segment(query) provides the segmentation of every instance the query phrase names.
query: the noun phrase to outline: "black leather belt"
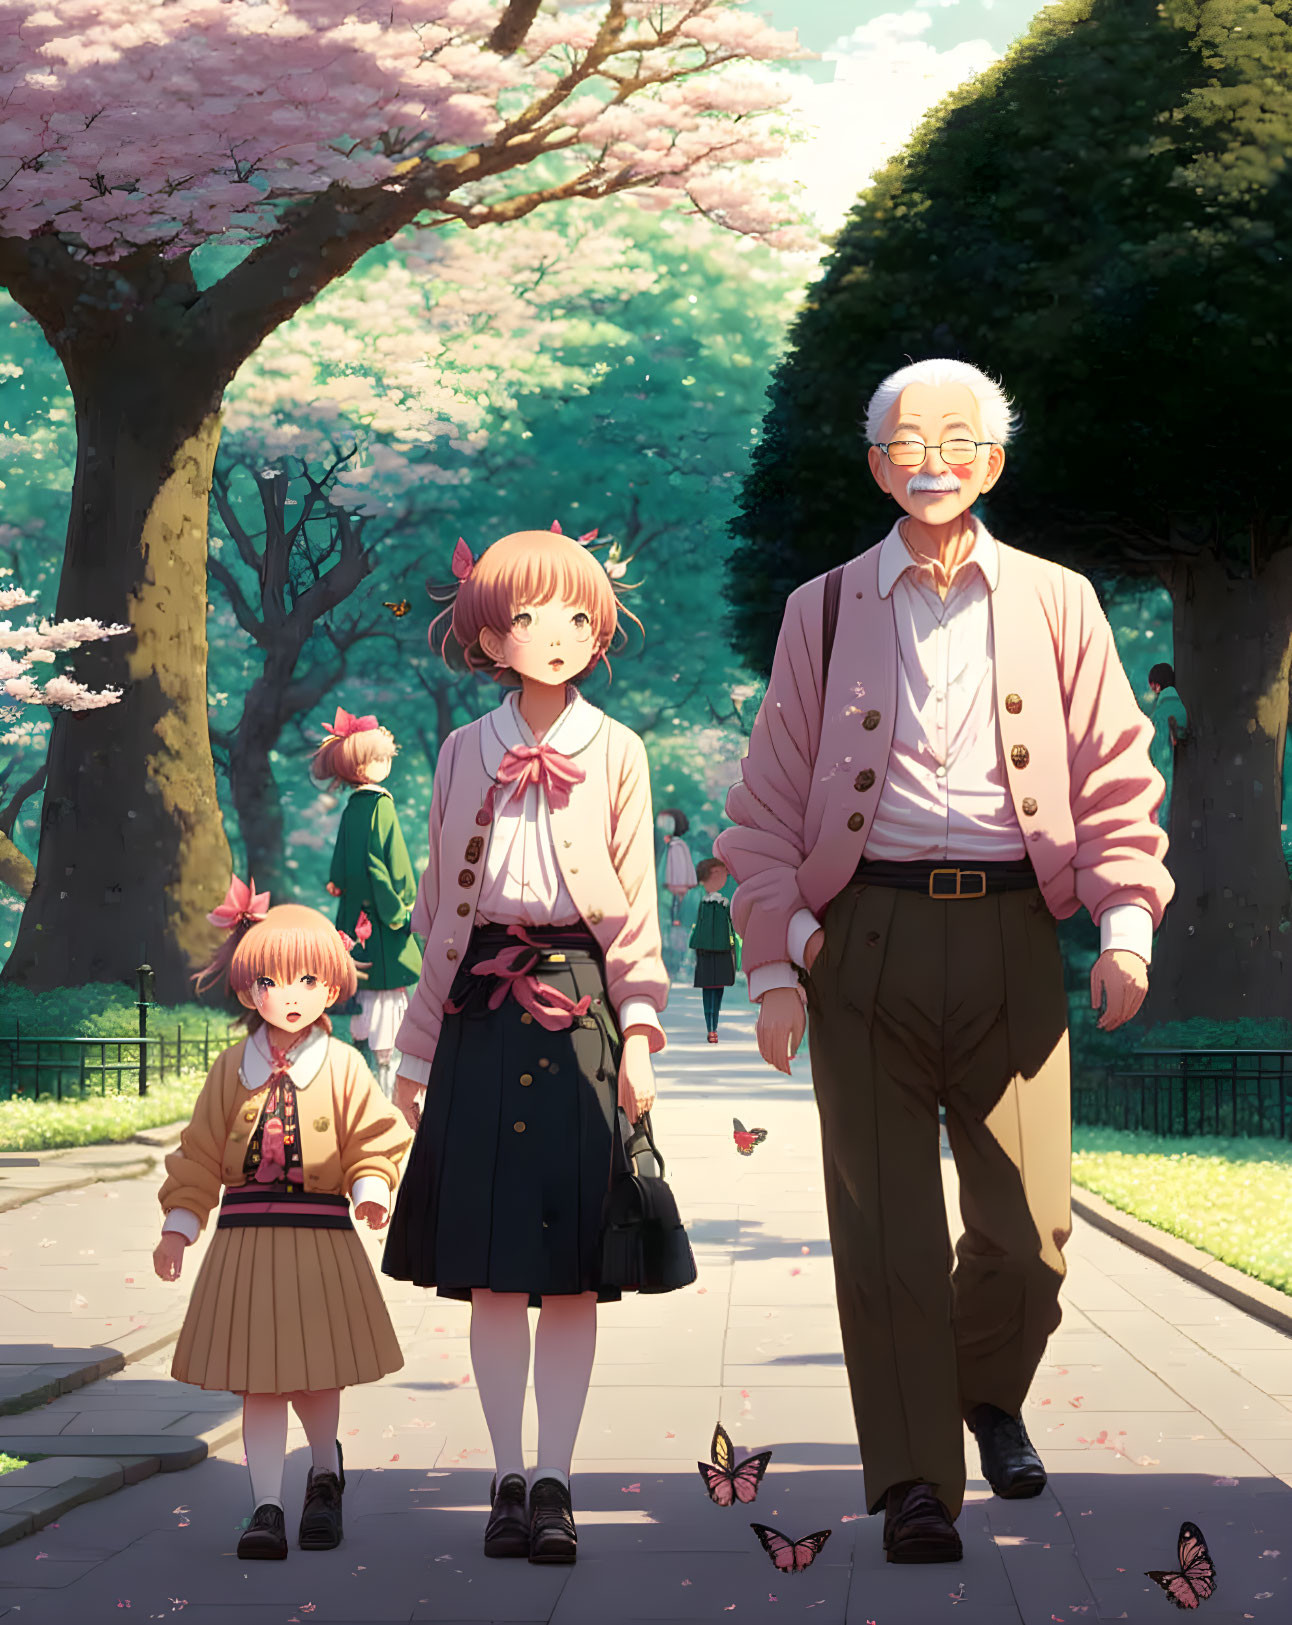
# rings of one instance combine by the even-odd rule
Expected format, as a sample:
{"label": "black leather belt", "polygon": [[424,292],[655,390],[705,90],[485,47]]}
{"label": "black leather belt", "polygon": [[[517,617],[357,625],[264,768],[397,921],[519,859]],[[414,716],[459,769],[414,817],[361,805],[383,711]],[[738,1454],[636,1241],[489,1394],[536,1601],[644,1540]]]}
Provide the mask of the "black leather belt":
{"label": "black leather belt", "polygon": [[854,883],[873,884],[920,891],[938,900],[956,900],[1038,887],[1039,883],[1030,859],[974,863],[932,862],[861,861],[854,874]]}

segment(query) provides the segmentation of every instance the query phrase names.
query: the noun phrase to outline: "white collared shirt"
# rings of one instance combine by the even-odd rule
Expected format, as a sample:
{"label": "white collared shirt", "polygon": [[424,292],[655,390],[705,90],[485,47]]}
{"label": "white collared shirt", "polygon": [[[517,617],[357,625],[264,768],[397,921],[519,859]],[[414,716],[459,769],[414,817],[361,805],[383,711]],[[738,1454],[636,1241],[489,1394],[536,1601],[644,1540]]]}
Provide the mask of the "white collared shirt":
{"label": "white collared shirt", "polygon": [[[887,861],[1009,861],[1025,857],[1026,849],[1012,804],[997,723],[991,597],[999,578],[999,545],[977,518],[970,515],[975,540],[952,579],[945,600],[938,598],[930,566],[918,564],[902,540],[899,520],[880,544],[877,575],[880,595],[891,598],[898,649],[897,703],[886,776],[865,848],[865,858]],[[1123,948],[1151,960],[1152,916],[1140,903],[1122,903],[1106,909],[1099,919],[1101,952]],[[789,961],[760,966],[749,975],[750,998],[755,1001],[772,988],[799,986]],[[790,919],[788,951],[794,964],[802,964],[807,943],[820,926],[815,914],[804,907]]]}
{"label": "white collared shirt", "polygon": [[[287,1066],[288,1078],[298,1093],[306,1089],[319,1074],[328,1055],[329,1035],[320,1024],[316,1024],[290,1049]],[[262,1026],[245,1041],[238,1080],[251,1093],[265,1087],[274,1068],[266,1028]],[[366,1174],[356,1179],[351,1192],[352,1205],[356,1210],[366,1202],[373,1202],[385,1212],[389,1208],[390,1188],[379,1174]],[[166,1217],[161,1232],[178,1232],[191,1245],[201,1232],[199,1218],[190,1210],[176,1206]]]}

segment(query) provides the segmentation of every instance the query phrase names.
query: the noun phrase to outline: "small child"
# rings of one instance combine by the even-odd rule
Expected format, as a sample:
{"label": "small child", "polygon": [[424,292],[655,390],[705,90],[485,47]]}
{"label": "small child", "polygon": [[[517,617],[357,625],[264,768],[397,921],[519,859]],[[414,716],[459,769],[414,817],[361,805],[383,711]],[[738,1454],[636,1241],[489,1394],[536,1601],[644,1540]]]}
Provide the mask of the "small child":
{"label": "small child", "polygon": [[214,961],[194,978],[199,991],[222,975],[247,1010],[248,1037],[217,1056],[177,1150],[169,1154],[159,1199],[166,1216],[153,1264],[161,1280],[177,1280],[185,1253],[219,1200],[217,1230],[201,1265],[172,1363],[172,1377],[206,1389],[238,1393],[243,1398],[243,1436],[255,1505],[236,1552],[240,1559],[285,1559],[288,1553],[281,1493],[290,1400],[313,1452],[298,1540],[302,1550],[329,1550],[341,1542],[344,1477],[338,1433],[340,1388],[397,1372],[404,1362],[373,1270],[351,1221],[347,1196],[374,1231],[385,1227],[399,1167],[413,1137],[400,1113],[384,1100],[355,1050],[331,1037],[326,1010],[357,986],[349,942],[317,911],[294,904],[268,908],[269,898],[235,878],[211,921],[230,933]]}
{"label": "small child", "polygon": [[719,859],[711,857],[702,860],[696,867],[697,879],[704,889],[696,923],[690,938],[690,945],[696,952],[695,986],[701,989],[708,1043],[716,1043],[719,1014],[725,988],[733,985],[739,962],[739,942],[731,922],[729,904],[721,889],[728,881],[728,871]]}

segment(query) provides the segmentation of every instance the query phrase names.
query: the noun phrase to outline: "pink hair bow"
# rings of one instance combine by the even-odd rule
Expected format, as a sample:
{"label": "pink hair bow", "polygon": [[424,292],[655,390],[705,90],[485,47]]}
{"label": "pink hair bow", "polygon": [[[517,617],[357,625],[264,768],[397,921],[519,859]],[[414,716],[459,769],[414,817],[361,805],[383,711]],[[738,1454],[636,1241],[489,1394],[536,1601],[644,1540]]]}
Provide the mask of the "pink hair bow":
{"label": "pink hair bow", "polygon": [[[582,534],[575,539],[581,544],[586,545],[598,537],[598,527]],[[551,523],[550,530],[558,534],[564,534],[561,524],[557,519]]]}
{"label": "pink hair bow", "polygon": [[377,729],[379,725],[375,715],[354,716],[338,706],[331,731],[335,737],[348,737],[358,733]]}
{"label": "pink hair bow", "polygon": [[460,582],[464,581],[469,578],[474,568],[475,560],[463,537],[459,537],[452,558],[452,571],[455,578]]}
{"label": "pink hair bow", "polygon": [[504,802],[514,796],[523,795],[528,786],[537,785],[543,790],[552,811],[567,806],[573,786],[584,781],[587,773],[568,757],[546,743],[534,746],[523,745],[509,749],[502,758],[494,784],[488,791],[482,811],[492,818],[496,794],[499,788],[505,789]]}
{"label": "pink hair bow", "polygon": [[254,879],[244,883],[234,875],[231,879],[225,898],[221,904],[206,916],[209,922],[225,930],[231,930],[240,924],[258,923],[265,918],[269,906],[270,896],[269,892],[257,893],[254,888]]}

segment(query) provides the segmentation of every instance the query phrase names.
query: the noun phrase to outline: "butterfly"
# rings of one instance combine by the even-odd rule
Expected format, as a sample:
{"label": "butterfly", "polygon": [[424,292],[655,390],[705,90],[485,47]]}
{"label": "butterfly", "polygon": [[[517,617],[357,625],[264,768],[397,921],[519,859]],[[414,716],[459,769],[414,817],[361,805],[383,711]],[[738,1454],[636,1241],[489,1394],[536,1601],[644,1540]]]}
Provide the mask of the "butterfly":
{"label": "butterfly", "polygon": [[400,618],[410,612],[411,604],[406,599],[396,602],[383,602],[383,607],[387,608],[396,618]]}
{"label": "butterfly", "polygon": [[736,1501],[746,1504],[756,1500],[759,1485],[772,1455],[771,1449],[747,1457],[734,1467],[734,1446],[724,1428],[717,1423],[709,1451],[713,1465],[701,1462],[697,1465],[711,1500],[718,1506],[729,1507]]}
{"label": "butterfly", "polygon": [[1194,1523],[1186,1521],[1180,1527],[1178,1538],[1179,1571],[1145,1571],[1147,1576],[1155,1581],[1174,1605],[1183,1610],[1193,1610],[1210,1597],[1216,1588],[1215,1567],[1200,1529]]}
{"label": "butterfly", "polygon": [[733,1136],[738,1153],[745,1156],[751,1155],[754,1148],[767,1138],[767,1131],[762,1128],[746,1129],[739,1119],[733,1118]]}
{"label": "butterfly", "polygon": [[792,1542],[770,1527],[757,1523],[750,1523],[752,1528],[777,1569],[787,1573],[797,1573],[809,1567],[832,1534],[832,1530],[819,1531]]}

